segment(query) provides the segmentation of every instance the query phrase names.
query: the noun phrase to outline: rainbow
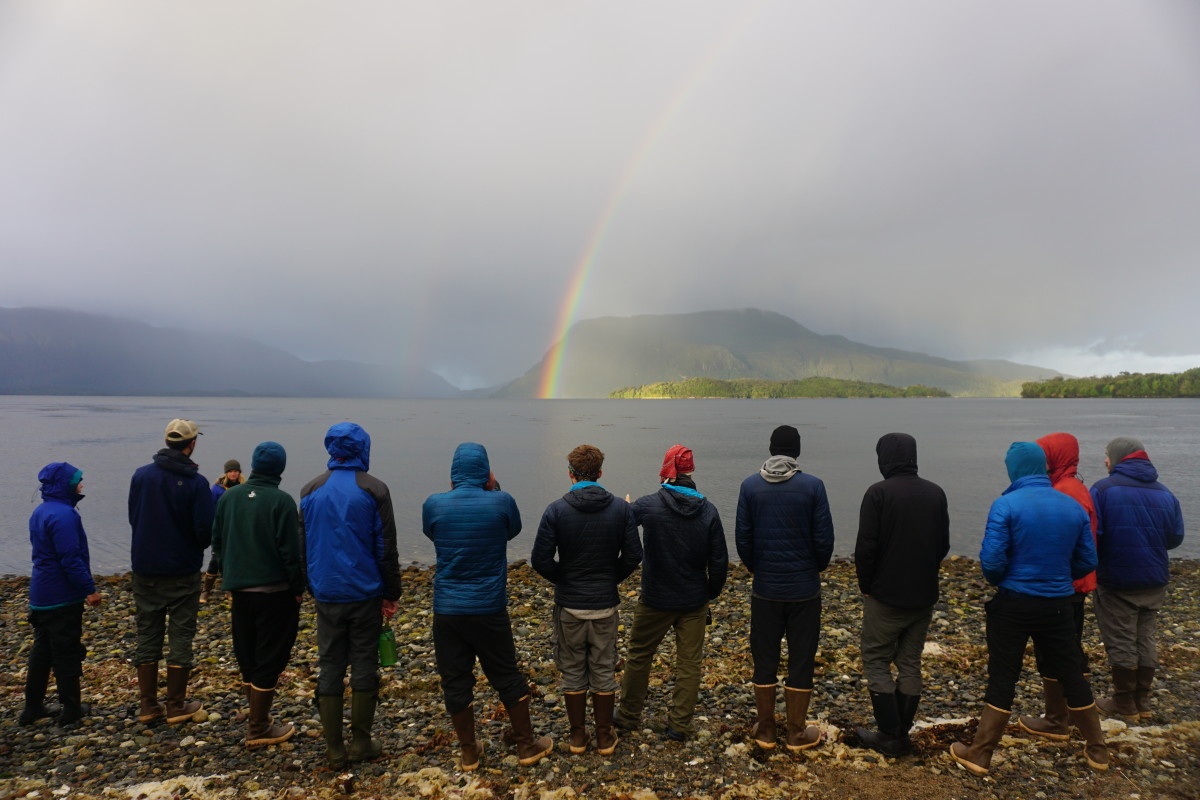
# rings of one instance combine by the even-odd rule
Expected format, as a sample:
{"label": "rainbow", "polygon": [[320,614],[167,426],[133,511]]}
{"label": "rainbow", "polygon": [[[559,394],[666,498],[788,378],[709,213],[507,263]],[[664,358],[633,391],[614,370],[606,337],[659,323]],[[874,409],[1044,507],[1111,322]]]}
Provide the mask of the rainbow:
{"label": "rainbow", "polygon": [[648,128],[611,189],[602,210],[572,271],[572,276],[558,314],[551,348],[545,357],[536,397],[540,399],[553,399],[558,397],[563,364],[569,347],[568,334],[574,322],[601,246],[621,202],[648,155],[697,85],[707,75],[765,3],[748,6],[742,15],[686,75],[680,85]]}

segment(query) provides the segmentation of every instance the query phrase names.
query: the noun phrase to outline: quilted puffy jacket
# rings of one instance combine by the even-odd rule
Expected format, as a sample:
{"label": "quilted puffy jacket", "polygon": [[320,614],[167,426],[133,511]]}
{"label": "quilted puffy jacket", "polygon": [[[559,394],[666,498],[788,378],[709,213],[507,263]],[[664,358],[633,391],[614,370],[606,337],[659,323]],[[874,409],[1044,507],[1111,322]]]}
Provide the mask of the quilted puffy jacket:
{"label": "quilted puffy jacket", "polygon": [[1096,482],[1090,490],[1099,521],[1098,546],[1100,562],[1097,580],[1102,587],[1117,590],[1129,590],[1165,586],[1169,581],[1168,550],[1180,546],[1184,537],[1184,524],[1180,505],[1176,497],[1158,481],[1158,472],[1148,459],[1130,456],[1114,466],[1109,476]]}
{"label": "quilted puffy jacket", "polygon": [[43,501],[34,511],[29,521],[29,531],[32,548],[32,569],[29,592],[29,603],[32,608],[44,609],[79,603],[96,590],[90,570],[90,556],[87,538],[76,505],[83,498],[69,483],[78,469],[65,461],[47,465],[39,474]]}

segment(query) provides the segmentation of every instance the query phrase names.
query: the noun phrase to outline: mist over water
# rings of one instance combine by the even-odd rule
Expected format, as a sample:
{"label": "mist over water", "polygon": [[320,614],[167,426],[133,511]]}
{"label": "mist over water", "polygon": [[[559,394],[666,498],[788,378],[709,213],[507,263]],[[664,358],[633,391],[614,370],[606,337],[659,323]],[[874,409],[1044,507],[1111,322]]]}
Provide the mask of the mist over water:
{"label": "mist over water", "polygon": [[5,457],[0,464],[0,574],[29,574],[28,518],[39,499],[36,473],[50,461],[68,461],[83,470],[86,496],[79,504],[96,574],[124,573],[129,567],[129,531],[126,505],[130,475],[161,447],[164,425],[175,416],[195,419],[203,431],[194,458],[211,484],[227,458],[239,459],[248,475],[253,446],[268,438],[283,443],[289,456],[281,487],[298,498],[300,486],[325,469],[324,433],[332,423],[348,420],[361,424],[372,437],[371,472],[390,486],[396,513],[402,562],[432,563],[434,549],[421,533],[421,503],[428,494],[448,490],[450,457],[459,442],[476,440],[487,447],[495,475],[521,508],[524,530],[509,546],[509,559],[527,558],[544,507],[569,488],[565,456],[576,444],[593,443],[607,454],[601,484],[618,495],[654,492],[663,451],[678,441],[695,450],[697,486],[719,509],[732,549],[737,487],[765,460],[770,433],[777,424],[796,425],[802,436],[801,468],[825,481],[833,512],[837,555],[852,554],[860,500],[866,487],[880,479],[874,448],[880,435],[899,430],[917,437],[920,475],[943,485],[950,501],[952,553],[976,558],[988,506],[1009,485],[1002,459],[1010,443],[1062,430],[1075,434],[1081,442],[1081,472],[1088,485],[1104,476],[1103,446],[1116,435],[1141,438],[1164,483],[1181,499],[1188,534],[1173,556],[1200,557],[1196,526],[1200,519],[1200,402],[1189,400],[852,399],[641,401],[364,400],[251,398],[118,398],[0,396],[0,424],[5,434]]}

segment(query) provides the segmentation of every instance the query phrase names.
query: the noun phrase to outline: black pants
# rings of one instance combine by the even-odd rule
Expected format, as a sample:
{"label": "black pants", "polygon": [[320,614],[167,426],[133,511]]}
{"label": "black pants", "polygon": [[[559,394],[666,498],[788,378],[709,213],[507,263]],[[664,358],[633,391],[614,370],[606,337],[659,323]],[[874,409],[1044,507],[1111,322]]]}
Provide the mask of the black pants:
{"label": "black pants", "polygon": [[376,692],[379,684],[379,637],[382,627],[381,599],[375,598],[351,603],[316,603],[318,651],[320,668],[317,689],[318,696],[341,696],[344,690],[343,682],[348,666],[351,671],[351,687],[353,691]]}
{"label": "black pants", "polygon": [[1075,630],[1073,597],[1049,598],[1014,593],[1001,589],[986,605],[986,634],[988,649],[988,685],[985,696],[985,702],[1001,710],[1012,710],[1016,684],[1020,677],[1027,642],[1032,638],[1046,675],[1059,678],[1070,708],[1083,708],[1091,705],[1094,699],[1089,685],[1083,674],[1083,653]]}
{"label": "black pants", "polygon": [[233,648],[244,681],[260,689],[273,689],[288,663],[297,636],[300,606],[294,594],[287,590],[267,593],[244,591],[231,592],[231,613]]}
{"label": "black pants", "polygon": [[[1082,671],[1084,675],[1088,675],[1090,671],[1086,652],[1082,647],[1082,640],[1085,621],[1085,600],[1087,595],[1083,593],[1076,593],[1072,598],[1072,612],[1076,638],[1080,643],[1080,650],[1082,658]],[[1042,677],[1059,680],[1058,676],[1053,675],[1045,665],[1045,661],[1042,651],[1035,646],[1035,658],[1038,672]]]}
{"label": "black pants", "polygon": [[789,653],[786,686],[795,689],[811,689],[813,685],[814,662],[820,632],[821,596],[801,601],[774,601],[752,596],[750,645],[754,664],[753,683],[761,685],[777,684],[782,640],[786,635]]}
{"label": "black pants", "polygon": [[34,641],[28,659],[28,674],[48,674],[52,670],[57,679],[82,676],[82,665],[86,652],[82,642],[82,625],[83,603],[79,603],[47,610],[30,610],[29,621],[34,631]]}
{"label": "black pants", "polygon": [[507,707],[529,693],[528,681],[518,668],[510,620],[507,612],[496,615],[434,615],[433,630],[437,668],[441,680],[446,709],[451,716],[465,709],[472,703],[475,682],[474,665],[477,658],[487,679]]}

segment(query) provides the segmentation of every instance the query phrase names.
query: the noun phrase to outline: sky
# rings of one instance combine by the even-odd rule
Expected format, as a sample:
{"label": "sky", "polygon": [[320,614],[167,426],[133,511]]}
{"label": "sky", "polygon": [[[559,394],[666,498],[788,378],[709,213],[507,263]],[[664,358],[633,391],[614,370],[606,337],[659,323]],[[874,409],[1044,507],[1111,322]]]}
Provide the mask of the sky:
{"label": "sky", "polygon": [[1079,375],[1183,370],[1200,364],[1200,61],[1200,5],[1190,0],[933,0],[879,1],[617,0],[266,1],[3,0],[0,4],[0,305],[68,308],[261,341],[309,358],[421,364],[466,389],[507,382],[537,364],[576,319],[753,307],[783,313],[816,332],[951,358],[1010,358]]}

